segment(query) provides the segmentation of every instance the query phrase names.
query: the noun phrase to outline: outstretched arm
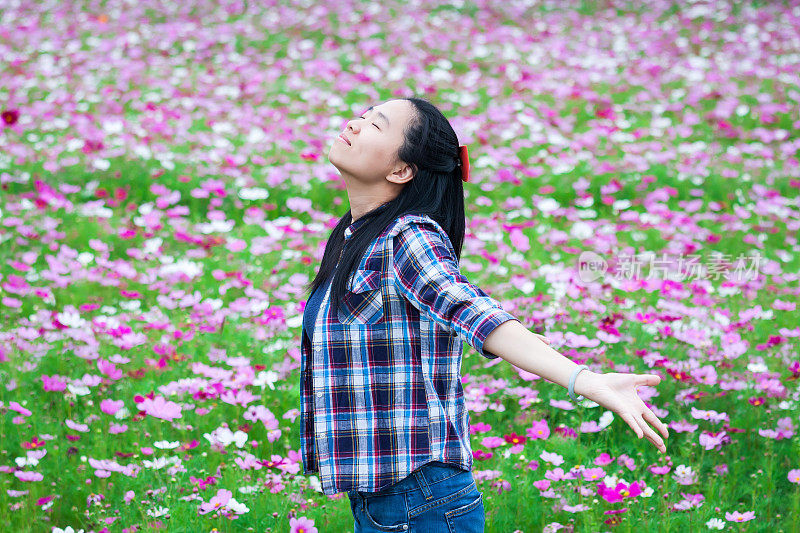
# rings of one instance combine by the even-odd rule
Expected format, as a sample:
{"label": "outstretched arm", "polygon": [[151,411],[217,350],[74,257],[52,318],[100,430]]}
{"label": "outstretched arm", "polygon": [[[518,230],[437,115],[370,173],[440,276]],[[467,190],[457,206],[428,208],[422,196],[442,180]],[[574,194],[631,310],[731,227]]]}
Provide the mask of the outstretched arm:
{"label": "outstretched arm", "polygon": [[[668,429],[637,395],[636,388],[645,385],[656,386],[660,381],[660,377],[652,374],[594,373],[585,368],[578,375],[574,384],[575,395],[581,395],[618,414],[633,430],[639,438],[646,436],[662,453],[667,450],[663,440],[646,422],[650,422],[663,434],[664,438],[668,438]],[[498,325],[486,338],[483,346],[485,350],[497,355],[517,367],[540,376],[565,388],[568,387],[570,375],[578,365],[548,346],[538,335],[531,332],[519,321],[511,320]]]}

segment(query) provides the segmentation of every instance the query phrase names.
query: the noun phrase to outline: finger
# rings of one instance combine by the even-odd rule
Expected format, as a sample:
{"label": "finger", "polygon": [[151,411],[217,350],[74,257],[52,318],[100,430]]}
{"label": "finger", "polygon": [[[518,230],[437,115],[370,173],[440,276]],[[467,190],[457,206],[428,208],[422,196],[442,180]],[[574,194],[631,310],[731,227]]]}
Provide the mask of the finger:
{"label": "finger", "polygon": [[619,416],[629,425],[636,434],[638,438],[642,439],[643,433],[642,429],[634,417],[629,413],[623,413]]}
{"label": "finger", "polygon": [[665,445],[663,441],[653,429],[645,422],[644,418],[640,417],[635,417],[644,431],[645,436],[661,451],[665,451]]}
{"label": "finger", "polygon": [[653,413],[651,409],[647,408],[642,416],[651,424],[657,427],[665,439],[669,437],[668,429],[666,425]]}
{"label": "finger", "polygon": [[550,344],[550,339],[544,336],[539,334],[535,334],[536,336],[548,344]]}
{"label": "finger", "polygon": [[637,385],[652,386],[658,385],[661,381],[661,377],[657,375],[653,374],[644,374],[639,376],[638,380]]}

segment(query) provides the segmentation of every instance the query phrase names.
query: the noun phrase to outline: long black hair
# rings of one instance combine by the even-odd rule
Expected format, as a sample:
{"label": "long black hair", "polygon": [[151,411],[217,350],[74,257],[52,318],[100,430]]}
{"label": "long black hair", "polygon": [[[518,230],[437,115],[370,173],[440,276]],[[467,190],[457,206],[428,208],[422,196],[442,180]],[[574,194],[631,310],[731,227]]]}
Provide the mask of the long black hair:
{"label": "long black hair", "polygon": [[411,166],[415,175],[401,190],[397,197],[387,203],[383,209],[375,209],[363,215],[366,219],[350,237],[343,252],[345,230],[352,222],[351,209],[339,220],[329,236],[318,273],[306,289],[309,295],[324,284],[339,263],[331,283],[331,302],[340,302],[347,289],[346,282],[358,266],[368,246],[390,224],[404,214],[427,214],[445,230],[460,262],[462,246],[465,234],[465,218],[464,197],[458,153],[459,142],[457,136],[448,120],[437,107],[423,98],[409,97],[403,98],[413,104],[415,112],[404,132],[404,141],[398,151],[398,158]]}

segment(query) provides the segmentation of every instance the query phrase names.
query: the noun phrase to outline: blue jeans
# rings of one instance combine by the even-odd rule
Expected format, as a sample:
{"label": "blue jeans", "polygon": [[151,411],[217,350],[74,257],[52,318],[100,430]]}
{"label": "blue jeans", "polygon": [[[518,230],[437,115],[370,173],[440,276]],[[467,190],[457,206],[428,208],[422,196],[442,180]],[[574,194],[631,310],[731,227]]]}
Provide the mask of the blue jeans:
{"label": "blue jeans", "polygon": [[437,461],[433,461],[414,471],[404,479],[378,492],[368,492],[352,491],[348,493],[355,524],[355,533],[379,532],[470,533],[484,533],[485,516],[482,495],[478,490],[471,472],[463,470],[456,466]]}

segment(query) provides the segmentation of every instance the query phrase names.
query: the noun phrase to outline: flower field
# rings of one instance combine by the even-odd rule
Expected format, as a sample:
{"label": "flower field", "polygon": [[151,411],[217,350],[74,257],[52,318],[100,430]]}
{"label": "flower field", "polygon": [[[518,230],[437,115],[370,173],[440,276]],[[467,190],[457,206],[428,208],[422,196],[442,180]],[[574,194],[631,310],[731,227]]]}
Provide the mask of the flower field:
{"label": "flower field", "polygon": [[316,475],[303,475],[300,447],[300,338],[306,284],[316,273],[329,232],[349,208],[343,182],[326,153],[350,117],[395,97],[423,96],[442,109],[470,153],[471,180],[464,185],[468,224],[460,270],[561,353],[596,372],[656,373],[663,381],[638,393],[669,429],[666,455],[589,399],[572,403],[566,390],[498,359],[489,362],[465,344],[461,380],[470,417],[475,479],[485,500],[487,532],[622,531],[800,531],[800,243],[800,1],[495,1],[491,2],[121,2],[0,2],[0,426],[0,512],[8,531],[180,532],[221,531],[342,532],[354,527],[346,493],[324,496]]}

